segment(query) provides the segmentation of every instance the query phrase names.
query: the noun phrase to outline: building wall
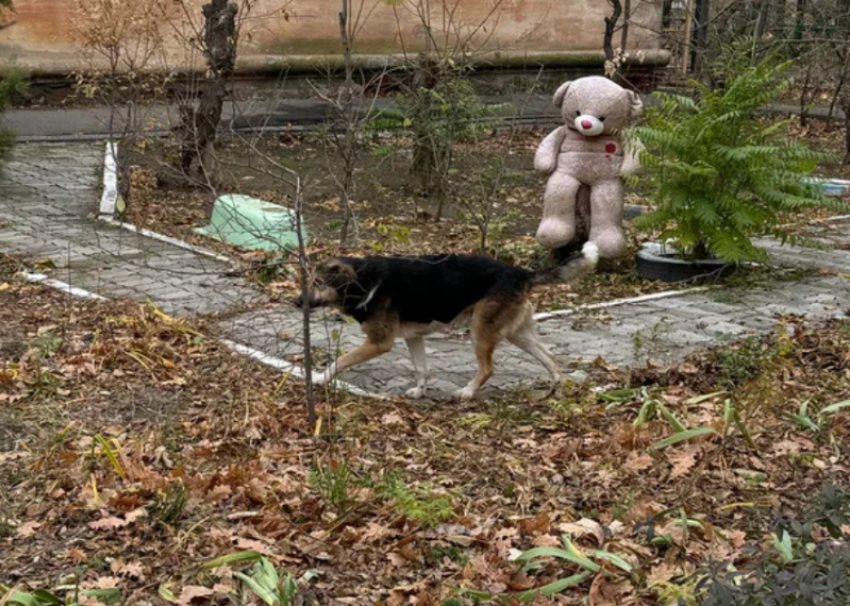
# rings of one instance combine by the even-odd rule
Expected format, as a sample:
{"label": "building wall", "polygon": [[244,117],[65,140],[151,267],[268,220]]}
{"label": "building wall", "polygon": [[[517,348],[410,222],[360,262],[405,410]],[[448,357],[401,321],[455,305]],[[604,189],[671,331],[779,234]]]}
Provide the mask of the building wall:
{"label": "building wall", "polygon": [[[499,56],[520,56],[526,54],[599,59],[605,18],[611,9],[607,0],[503,0],[476,38]],[[284,58],[312,58],[317,61],[340,53],[338,14],[340,0],[255,0],[252,12],[244,22],[240,62],[243,67],[270,65]],[[83,60],[79,51],[79,29],[81,25],[76,3],[105,0],[15,0],[16,14],[6,18],[16,22],[0,31],[0,59],[4,63],[15,62],[31,69],[53,72],[74,71],[92,60]],[[357,52],[374,56],[398,54],[403,47],[409,51],[421,47],[424,39],[419,21],[411,9],[412,2],[432,2],[433,28],[440,34],[439,0],[365,0],[365,12],[372,11],[357,40]],[[652,54],[659,47],[654,32],[660,29],[660,1],[636,0],[628,47]],[[171,69],[189,68],[197,59],[178,42],[173,23],[178,23],[179,11],[174,0],[114,0],[116,4],[151,1],[159,1],[171,11],[172,25],[164,18],[159,19],[168,51],[157,61]],[[498,0],[448,0],[458,3],[454,21],[468,28],[484,22]],[[199,24],[201,0],[187,0],[190,12]]]}

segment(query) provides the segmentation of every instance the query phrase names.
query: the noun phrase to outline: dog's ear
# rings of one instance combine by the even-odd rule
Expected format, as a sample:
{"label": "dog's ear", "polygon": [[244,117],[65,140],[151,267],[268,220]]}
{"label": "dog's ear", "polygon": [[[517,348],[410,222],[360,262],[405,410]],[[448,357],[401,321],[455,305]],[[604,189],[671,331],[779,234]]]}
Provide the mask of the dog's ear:
{"label": "dog's ear", "polygon": [[352,265],[340,259],[332,259],[323,266],[323,273],[330,278],[335,279],[341,278],[347,281],[355,280],[356,276],[356,273]]}
{"label": "dog's ear", "polygon": [[556,108],[561,108],[566,95],[572,83],[571,81],[567,81],[560,86],[555,93],[553,97],[553,102]]}

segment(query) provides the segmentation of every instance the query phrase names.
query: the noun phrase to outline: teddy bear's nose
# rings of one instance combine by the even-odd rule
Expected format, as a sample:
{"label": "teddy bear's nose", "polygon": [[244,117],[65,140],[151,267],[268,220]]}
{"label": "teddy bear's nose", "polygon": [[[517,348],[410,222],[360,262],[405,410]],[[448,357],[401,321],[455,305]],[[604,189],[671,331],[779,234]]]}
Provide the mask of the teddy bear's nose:
{"label": "teddy bear's nose", "polygon": [[583,129],[591,129],[593,126],[592,122],[588,120],[581,120],[581,125]]}

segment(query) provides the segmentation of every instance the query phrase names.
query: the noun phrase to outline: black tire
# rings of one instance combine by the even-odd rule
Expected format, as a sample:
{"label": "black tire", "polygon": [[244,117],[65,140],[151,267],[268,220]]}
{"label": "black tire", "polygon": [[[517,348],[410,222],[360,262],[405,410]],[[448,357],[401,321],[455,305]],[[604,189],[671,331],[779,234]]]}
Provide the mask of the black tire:
{"label": "black tire", "polygon": [[737,267],[735,264],[716,259],[694,262],[686,261],[676,258],[674,253],[663,253],[642,249],[637,253],[636,265],[639,275],[645,279],[669,283],[704,280],[709,279],[721,279],[727,277],[736,271]]}

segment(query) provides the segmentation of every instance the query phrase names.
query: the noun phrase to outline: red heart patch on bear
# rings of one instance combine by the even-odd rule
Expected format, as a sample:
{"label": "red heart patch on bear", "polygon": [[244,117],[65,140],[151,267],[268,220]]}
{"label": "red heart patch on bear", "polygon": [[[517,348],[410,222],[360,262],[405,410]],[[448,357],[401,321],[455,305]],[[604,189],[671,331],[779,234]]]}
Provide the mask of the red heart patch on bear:
{"label": "red heart patch on bear", "polygon": [[611,154],[615,153],[617,149],[616,145],[613,143],[607,143],[605,147],[605,152]]}

